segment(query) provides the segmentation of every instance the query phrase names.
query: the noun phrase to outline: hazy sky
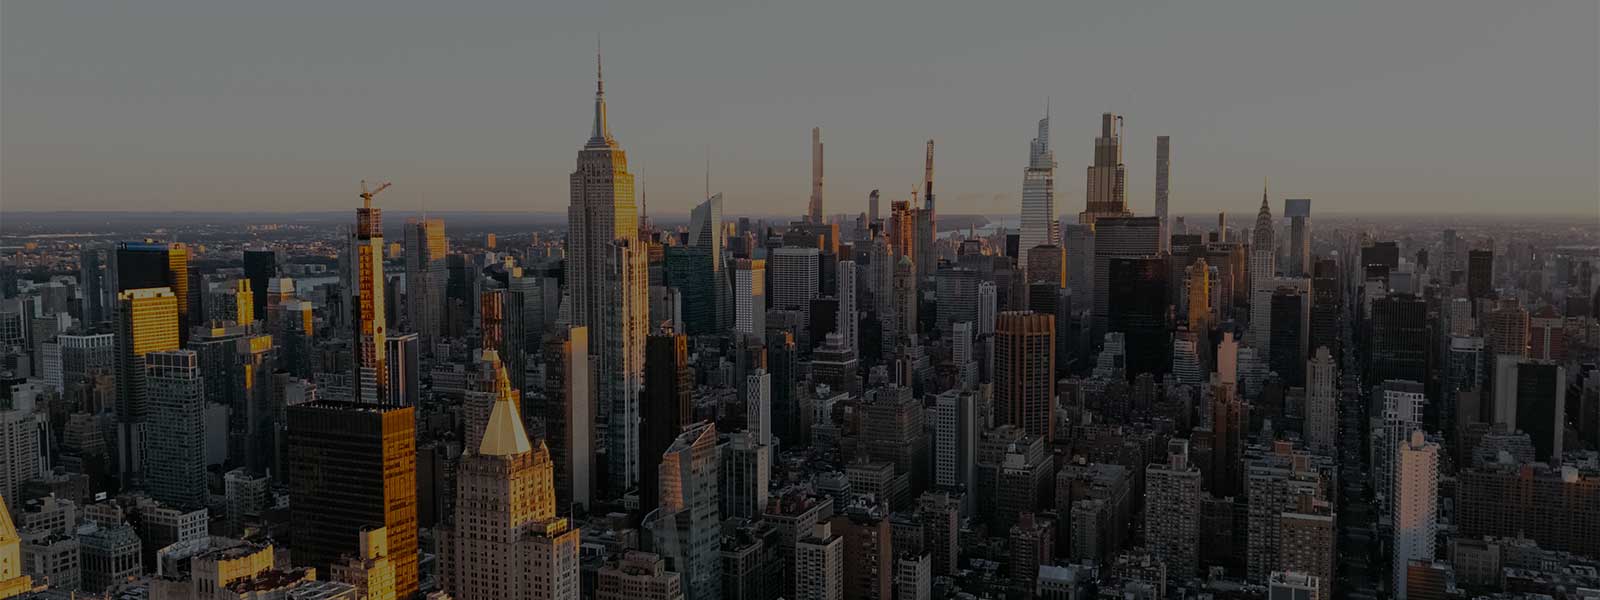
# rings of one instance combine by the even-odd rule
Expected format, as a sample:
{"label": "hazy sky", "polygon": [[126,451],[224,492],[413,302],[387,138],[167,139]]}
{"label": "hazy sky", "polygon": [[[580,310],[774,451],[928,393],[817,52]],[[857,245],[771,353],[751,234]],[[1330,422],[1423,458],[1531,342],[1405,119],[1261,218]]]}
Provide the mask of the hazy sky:
{"label": "hazy sky", "polygon": [[1275,213],[1284,197],[1312,197],[1315,211],[1600,213],[1600,1],[1041,2],[789,0],[783,1],[225,2],[5,0],[0,6],[0,209],[303,210],[354,207],[359,178],[394,180],[380,204],[404,208],[563,211],[568,203],[567,179],[591,123],[595,34],[602,36],[612,128],[649,193],[652,214],[679,216],[702,196],[705,147],[711,146],[713,189],[725,192],[728,213],[801,214],[809,191],[809,128],[821,125],[827,149],[827,212],[863,212],[871,188],[901,200],[921,178],[924,141],[935,138],[940,212],[1015,214],[1030,137],[1050,98],[1060,213],[1079,212],[1101,111],[1125,114],[1130,205],[1141,214],[1153,211],[1154,136],[1173,136],[1173,212],[1255,212],[1263,175],[1271,178]]}

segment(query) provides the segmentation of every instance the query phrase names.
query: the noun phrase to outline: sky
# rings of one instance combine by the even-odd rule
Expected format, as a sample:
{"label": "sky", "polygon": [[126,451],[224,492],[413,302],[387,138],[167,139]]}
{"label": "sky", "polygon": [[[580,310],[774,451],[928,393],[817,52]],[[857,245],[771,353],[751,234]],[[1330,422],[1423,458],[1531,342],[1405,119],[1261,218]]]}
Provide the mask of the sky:
{"label": "sky", "polygon": [[826,147],[826,212],[862,212],[871,189],[904,200],[921,178],[925,141],[935,139],[939,212],[1015,215],[1030,141],[1049,101],[1060,214],[1078,213],[1102,111],[1124,114],[1129,205],[1139,215],[1153,212],[1155,135],[1172,136],[1172,213],[1255,213],[1267,177],[1276,213],[1284,197],[1312,197],[1314,213],[1563,213],[1600,220],[1600,3],[1593,0],[976,2],[970,0],[661,2],[425,1],[275,2],[8,0],[0,4],[0,210],[330,210],[356,206],[359,179],[394,181],[378,203],[403,208],[561,212],[569,202],[568,177],[591,124],[597,36],[603,49],[610,123],[656,216],[680,216],[704,196],[708,150],[712,190],[724,193],[728,214],[803,214],[810,191],[810,127],[820,126]]}

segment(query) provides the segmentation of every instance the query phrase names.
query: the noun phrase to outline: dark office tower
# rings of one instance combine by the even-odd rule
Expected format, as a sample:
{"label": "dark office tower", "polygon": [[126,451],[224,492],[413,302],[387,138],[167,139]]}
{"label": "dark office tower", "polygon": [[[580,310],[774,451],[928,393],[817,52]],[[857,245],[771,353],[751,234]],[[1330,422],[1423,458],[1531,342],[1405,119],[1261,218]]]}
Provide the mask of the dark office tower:
{"label": "dark office tower", "polygon": [[997,425],[1014,425],[1022,428],[1027,434],[1047,440],[1054,440],[1054,374],[1056,355],[1054,316],[1029,312],[1006,311],[998,315],[994,345],[994,420]]}
{"label": "dark office tower", "polygon": [[976,322],[978,318],[978,287],[980,280],[980,274],[972,269],[947,265],[938,268],[935,278],[935,302],[936,323],[941,333],[946,336],[950,335],[954,324],[964,322]]}
{"label": "dark office tower", "polygon": [[1537,460],[1560,464],[1563,451],[1563,434],[1566,426],[1565,409],[1567,390],[1565,368],[1556,364],[1542,362],[1524,362],[1517,365],[1515,428],[1527,433],[1532,440]]}
{"label": "dark office tower", "polygon": [[1005,237],[1005,256],[1011,258],[1015,259],[1019,257],[1020,245],[1020,234],[1007,234]]}
{"label": "dark office tower", "polygon": [[1036,246],[1028,250],[1026,270],[1027,279],[1028,283],[1045,282],[1053,282],[1059,287],[1066,287],[1066,253],[1064,247],[1052,244]]}
{"label": "dark office tower", "polygon": [[1145,257],[1141,258],[1112,258],[1109,263],[1109,305],[1108,332],[1121,332],[1125,334],[1126,346],[1125,376],[1130,380],[1139,374],[1150,373],[1157,377],[1163,376],[1169,367],[1172,345],[1168,321],[1169,269],[1167,259],[1163,257]]}
{"label": "dark office tower", "polygon": [[206,506],[208,500],[206,466],[205,407],[204,386],[197,354],[189,350],[171,350],[150,353],[145,356],[145,374],[149,388],[149,417],[145,439],[144,470],[146,487],[155,499],[174,508],[191,509]]}
{"label": "dark office tower", "polygon": [[1320,259],[1314,264],[1313,271],[1309,341],[1307,346],[1310,352],[1314,352],[1317,347],[1328,347],[1331,355],[1337,360],[1342,356],[1342,336],[1340,326],[1342,315],[1342,298],[1337,260],[1331,259]]}
{"label": "dark office tower", "polygon": [[416,332],[387,337],[388,370],[390,387],[388,391],[388,404],[395,406],[418,406],[420,391],[420,364],[419,360],[420,346],[420,337]]}
{"label": "dark office tower", "polygon": [[545,403],[544,410],[546,437],[553,463],[558,512],[570,516],[578,507],[589,508],[594,487],[593,467],[595,459],[594,428],[595,418],[594,399],[591,388],[588,327],[575,327],[552,333],[544,348]]}
{"label": "dark office tower", "polygon": [[711,293],[717,283],[713,269],[713,256],[707,248],[680,245],[665,247],[664,252],[664,272],[666,285],[679,290],[682,301],[682,311],[684,330],[688,335],[703,335],[721,333],[717,321],[717,297]]}
{"label": "dark office tower", "polygon": [[170,288],[177,300],[177,306],[180,343],[187,340],[190,308],[191,303],[188,264],[188,247],[180,243],[158,243],[148,242],[120,242],[116,250],[113,268],[116,281],[115,293],[135,289]]}
{"label": "dark office tower", "polygon": [[1474,299],[1491,297],[1494,293],[1493,280],[1493,263],[1494,257],[1492,249],[1475,249],[1468,252],[1468,271],[1467,276],[1468,294],[1470,298]]}
{"label": "dark office tower", "polygon": [[1372,314],[1368,339],[1370,346],[1367,382],[1375,382],[1394,380],[1427,381],[1429,336],[1427,331],[1426,302],[1410,294],[1397,294],[1372,300]]}
{"label": "dark office tower", "polygon": [[1234,384],[1213,381],[1211,388],[1212,446],[1209,484],[1212,496],[1217,498],[1236,497],[1245,492],[1243,470],[1243,450],[1248,441],[1250,419],[1248,406],[1238,395]]}
{"label": "dark office tower", "polygon": [[1311,234],[1311,199],[1285,199],[1284,217],[1290,221],[1288,247],[1288,262],[1281,267],[1284,274],[1291,277],[1308,277],[1312,275],[1312,257],[1310,248]]}
{"label": "dark office tower", "polygon": [[645,378],[641,404],[642,421],[639,427],[640,474],[639,491],[640,507],[658,506],[661,496],[659,467],[663,454],[692,419],[693,376],[688,363],[687,337],[681,333],[649,336],[646,341]]}
{"label": "dark office tower", "polygon": [[267,294],[270,279],[277,277],[276,254],[273,250],[254,250],[246,249],[243,254],[243,265],[245,278],[249,281],[254,294],[253,301],[253,314],[264,321],[266,313]]}
{"label": "dark office tower", "polygon": [[474,268],[465,255],[451,254],[446,257],[446,279],[443,322],[440,335],[447,337],[464,337],[470,328],[473,321],[473,312],[477,304],[477,299],[473,297]]}
{"label": "dark office tower", "polygon": [[784,331],[769,331],[764,334],[766,338],[767,369],[771,379],[770,395],[774,434],[785,444],[804,444],[801,434],[805,420],[810,416],[804,414],[799,405],[796,379],[798,375],[798,351],[791,332]]}
{"label": "dark office tower", "polygon": [[419,590],[414,408],[368,403],[317,401],[288,407],[288,474],[291,504],[291,522],[295,563],[325,572],[345,555],[357,555],[360,531],[373,527],[387,527],[390,563],[394,566],[394,589],[397,598],[409,598]]}
{"label": "dark office tower", "polygon": [[1094,220],[1093,239],[1094,268],[1092,285],[1094,326],[1090,334],[1097,339],[1108,329],[1110,302],[1109,263],[1114,258],[1140,258],[1154,256],[1159,252],[1159,221],[1156,217],[1102,216]]}
{"label": "dark office tower", "polygon": [[1288,287],[1280,287],[1271,294],[1269,313],[1270,317],[1269,368],[1278,374],[1287,387],[1304,387],[1304,368],[1307,358],[1307,345],[1306,332],[1303,328],[1307,300],[1305,291]]}
{"label": "dark office tower", "polygon": [[108,320],[110,316],[107,310],[107,272],[104,268],[104,249],[87,247],[80,252],[80,277],[79,281],[83,302],[80,317],[86,324],[95,324]]}

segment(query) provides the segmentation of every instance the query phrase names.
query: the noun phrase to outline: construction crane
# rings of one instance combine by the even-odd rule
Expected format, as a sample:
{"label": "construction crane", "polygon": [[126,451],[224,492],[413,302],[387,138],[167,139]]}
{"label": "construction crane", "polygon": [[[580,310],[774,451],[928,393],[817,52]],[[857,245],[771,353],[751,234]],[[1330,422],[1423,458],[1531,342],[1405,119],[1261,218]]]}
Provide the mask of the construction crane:
{"label": "construction crane", "polygon": [[369,191],[367,181],[363,179],[361,182],[361,188],[362,192],[360,195],[364,202],[364,208],[371,208],[373,198],[381,192],[393,185],[391,182],[385,182],[378,184],[376,188]]}

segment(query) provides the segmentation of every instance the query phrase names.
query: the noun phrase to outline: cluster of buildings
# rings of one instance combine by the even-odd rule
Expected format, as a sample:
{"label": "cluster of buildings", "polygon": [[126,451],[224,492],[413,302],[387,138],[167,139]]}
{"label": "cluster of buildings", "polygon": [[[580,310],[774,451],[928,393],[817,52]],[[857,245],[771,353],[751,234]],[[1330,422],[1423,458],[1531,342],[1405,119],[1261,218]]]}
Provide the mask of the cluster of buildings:
{"label": "cluster of buildings", "polygon": [[591,134],[575,160],[565,240],[460,246],[437,217],[406,220],[391,243],[371,186],[334,254],[310,262],[280,247],[198,256],[186,243],[148,241],[79,248],[76,276],[14,283],[0,307],[0,597],[222,600],[502,600],[928,600],[932,598],[1600,598],[1600,254],[1593,246],[1537,245],[1446,232],[1382,239],[1391,232],[1355,224],[1313,231],[1310,199],[1286,199],[1279,219],[1266,188],[1251,228],[1209,227],[1169,213],[1171,139],[1156,138],[1155,215],[1135,215],[1128,201],[1121,117],[1105,113],[1087,170],[1084,211],[1060,219],[1048,114],[1029,147],[1018,228],[939,228],[931,140],[918,190],[881,211],[877,190],[857,216],[826,213],[821,130],[812,130],[813,182],[807,215],[788,224],[727,217],[710,191],[683,225],[661,226],[640,213],[626,153],[608,128],[603,79],[596,89]]}

